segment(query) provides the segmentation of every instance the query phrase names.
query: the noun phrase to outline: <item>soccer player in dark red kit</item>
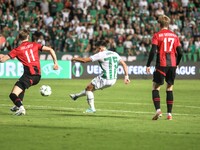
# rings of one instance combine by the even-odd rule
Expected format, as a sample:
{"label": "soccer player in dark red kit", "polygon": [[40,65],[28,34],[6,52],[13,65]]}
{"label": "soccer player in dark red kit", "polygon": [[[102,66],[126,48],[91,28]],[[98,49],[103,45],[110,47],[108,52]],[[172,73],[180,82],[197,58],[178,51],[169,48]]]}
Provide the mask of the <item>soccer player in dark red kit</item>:
{"label": "soccer player in dark red kit", "polygon": [[39,51],[45,51],[50,53],[53,59],[54,64],[53,69],[56,70],[58,69],[58,66],[56,54],[52,48],[46,46],[42,46],[41,44],[33,42],[28,42],[29,37],[29,33],[27,30],[23,30],[19,32],[19,39],[22,43],[17,47],[12,50],[6,55],[0,54],[0,62],[4,62],[10,59],[16,58],[23,64],[24,72],[22,76],[20,78],[15,84],[9,96],[12,101],[14,105],[11,109],[11,111],[15,112],[15,115],[25,115],[26,112],[22,102],[24,96],[25,90],[29,88],[31,86],[38,84],[41,78],[40,60],[39,57]]}
{"label": "soccer player in dark red kit", "polygon": [[164,84],[164,78],[167,84],[166,87],[166,92],[167,114],[167,118],[168,120],[172,120],[172,113],[173,99],[174,101],[173,94],[173,87],[176,74],[176,69],[180,62],[182,55],[181,47],[179,39],[177,35],[168,29],[170,22],[170,18],[165,15],[161,15],[158,19],[158,23],[160,24],[161,30],[153,35],[152,42],[152,46],[146,66],[146,72],[150,74],[150,65],[154,58],[154,55],[157,54],[155,69],[154,73],[153,74],[153,82],[152,97],[155,109],[156,109],[156,113],[153,117],[152,120],[157,120],[160,116],[161,118],[162,114],[160,106],[160,97],[159,93],[160,89],[160,86]]}

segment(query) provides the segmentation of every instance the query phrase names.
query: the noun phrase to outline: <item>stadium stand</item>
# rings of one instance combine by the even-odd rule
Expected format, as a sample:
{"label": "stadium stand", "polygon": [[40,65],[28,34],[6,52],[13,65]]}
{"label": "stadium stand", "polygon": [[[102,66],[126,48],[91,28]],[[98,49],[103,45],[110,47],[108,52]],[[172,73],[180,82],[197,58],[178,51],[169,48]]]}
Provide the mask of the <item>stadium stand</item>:
{"label": "stadium stand", "polygon": [[158,31],[159,27],[157,23],[157,16],[164,14],[168,15],[171,19],[170,29],[176,33],[180,38],[184,53],[183,62],[192,61],[196,62],[200,60],[200,4],[199,0],[25,0],[0,0],[0,30],[1,36],[5,37],[6,41],[1,47],[1,51],[8,51],[17,46],[19,41],[18,38],[18,31],[23,28],[28,29],[32,32],[30,36],[32,41],[40,42],[45,45],[52,46],[57,52],[76,53],[84,55],[88,55],[95,52],[95,44],[98,40],[105,39],[108,41],[107,46],[121,55],[128,56],[136,56],[144,60],[151,48],[151,38],[154,32]]}

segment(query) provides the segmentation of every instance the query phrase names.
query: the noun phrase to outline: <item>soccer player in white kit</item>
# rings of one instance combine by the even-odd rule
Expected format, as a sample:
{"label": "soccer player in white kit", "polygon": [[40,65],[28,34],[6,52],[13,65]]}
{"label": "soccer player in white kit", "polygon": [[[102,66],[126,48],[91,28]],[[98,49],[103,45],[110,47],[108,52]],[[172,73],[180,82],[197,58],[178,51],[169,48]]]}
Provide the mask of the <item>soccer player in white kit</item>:
{"label": "soccer player in white kit", "polygon": [[72,61],[77,61],[83,63],[98,61],[100,66],[102,70],[102,74],[101,74],[93,79],[90,84],[86,87],[87,88],[79,93],[74,94],[70,94],[71,99],[75,100],[80,97],[83,96],[87,96],[87,100],[89,107],[86,111],[86,113],[92,113],[96,112],[95,106],[94,103],[94,95],[93,91],[106,88],[111,86],[115,84],[117,79],[117,72],[118,64],[120,63],[122,66],[124,70],[124,75],[125,75],[124,79],[124,83],[127,84],[130,82],[128,74],[128,68],[126,64],[119,55],[115,52],[107,50],[107,48],[103,45],[107,45],[105,41],[101,41],[97,43],[98,47],[97,50],[99,51],[95,54],[91,56],[86,58],[78,57],[74,57],[73,56]]}

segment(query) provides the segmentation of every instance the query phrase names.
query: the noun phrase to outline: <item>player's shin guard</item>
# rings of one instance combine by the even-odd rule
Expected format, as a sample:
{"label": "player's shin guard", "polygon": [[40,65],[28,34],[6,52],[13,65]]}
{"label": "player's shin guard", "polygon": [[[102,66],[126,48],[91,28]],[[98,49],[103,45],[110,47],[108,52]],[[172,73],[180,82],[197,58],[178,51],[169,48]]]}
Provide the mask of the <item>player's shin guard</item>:
{"label": "player's shin guard", "polygon": [[153,90],[152,93],[152,97],[155,109],[157,110],[160,109],[160,98],[159,91],[157,90]]}
{"label": "player's shin guard", "polygon": [[95,111],[94,100],[94,95],[92,91],[86,91],[87,99],[89,105],[92,110]]}
{"label": "player's shin guard", "polygon": [[12,92],[9,96],[10,98],[17,107],[19,107],[23,105],[20,98],[15,94],[13,93]]}
{"label": "player's shin guard", "polygon": [[25,90],[23,91],[19,94],[19,99],[20,97],[21,101],[23,101]]}
{"label": "player's shin guard", "polygon": [[86,95],[86,91],[84,90],[79,93],[74,94],[78,97],[81,97]]}
{"label": "player's shin guard", "polygon": [[166,97],[167,109],[167,113],[171,113],[172,112],[173,102],[174,98],[173,100],[173,91],[166,91]]}

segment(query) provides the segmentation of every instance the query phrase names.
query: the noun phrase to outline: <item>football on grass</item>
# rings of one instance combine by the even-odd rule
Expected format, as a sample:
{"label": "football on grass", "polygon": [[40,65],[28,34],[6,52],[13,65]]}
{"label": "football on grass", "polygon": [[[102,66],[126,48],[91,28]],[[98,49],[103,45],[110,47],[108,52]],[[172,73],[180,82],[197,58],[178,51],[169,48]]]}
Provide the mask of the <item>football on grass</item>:
{"label": "football on grass", "polygon": [[47,96],[51,95],[52,91],[50,86],[48,85],[42,85],[40,88],[40,92],[42,96]]}

